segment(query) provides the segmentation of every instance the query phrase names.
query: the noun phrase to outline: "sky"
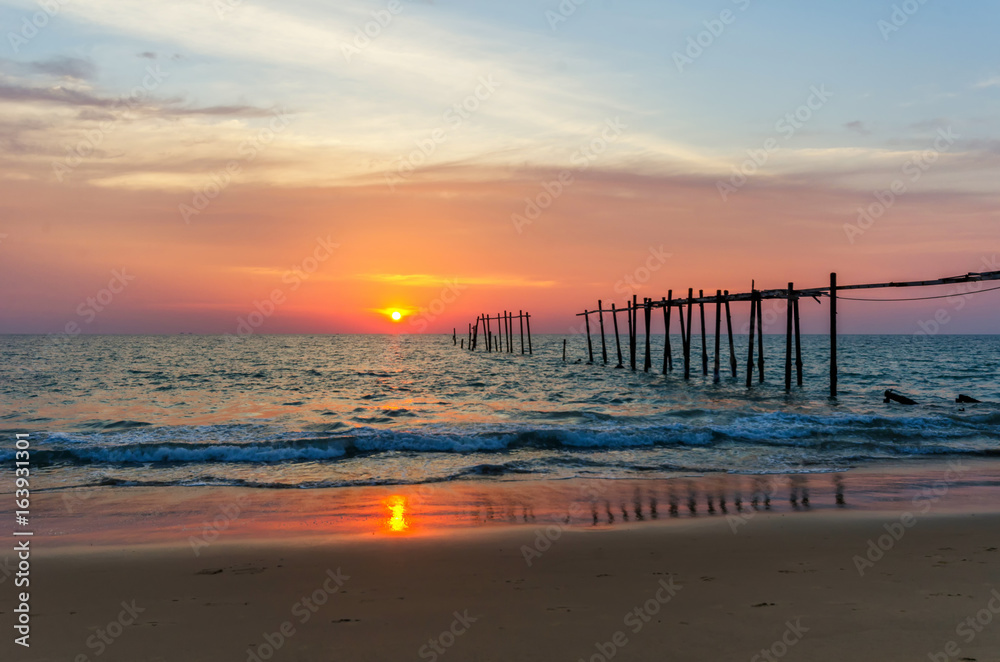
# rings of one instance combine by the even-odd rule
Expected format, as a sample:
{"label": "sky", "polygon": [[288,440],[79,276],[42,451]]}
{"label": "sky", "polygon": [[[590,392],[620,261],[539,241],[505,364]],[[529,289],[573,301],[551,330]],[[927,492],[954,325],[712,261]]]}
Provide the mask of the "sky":
{"label": "sky", "polygon": [[[1000,10],[996,2],[724,0],[707,2],[374,0],[345,2],[238,0],[4,1],[0,10],[0,333],[425,333],[461,331],[482,312],[529,310],[534,332],[577,332],[576,311],[631,298],[703,290],[823,286],[835,270],[841,283],[917,280],[999,269],[1000,49],[994,36]],[[847,333],[997,333],[1000,329],[1000,292],[976,294],[954,286],[906,293],[954,297],[906,303],[843,302],[840,328]],[[827,324],[825,304],[803,306],[804,331],[821,332]]]}

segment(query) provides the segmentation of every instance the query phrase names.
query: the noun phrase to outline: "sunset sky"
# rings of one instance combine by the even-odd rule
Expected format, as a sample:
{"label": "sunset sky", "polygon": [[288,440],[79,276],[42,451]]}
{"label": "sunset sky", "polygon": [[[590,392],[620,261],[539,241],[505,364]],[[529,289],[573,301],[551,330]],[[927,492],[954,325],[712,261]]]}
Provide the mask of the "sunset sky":
{"label": "sunset sky", "polygon": [[[1000,55],[995,34],[1000,11],[997,2],[724,0],[704,2],[374,0],[344,2],[240,0],[0,1],[0,333],[57,333],[73,323],[83,333],[233,333],[253,310],[266,311],[255,332],[460,332],[481,311],[530,309],[535,332],[568,333],[583,307],[684,289],[747,291],[752,277],[762,287],[821,286],[835,270],[843,283],[932,278],[1000,268]],[[911,333],[942,308],[950,313],[946,332],[1000,332],[1000,293],[896,305],[844,304],[845,331]],[[822,331],[825,310],[805,305],[805,331]]]}

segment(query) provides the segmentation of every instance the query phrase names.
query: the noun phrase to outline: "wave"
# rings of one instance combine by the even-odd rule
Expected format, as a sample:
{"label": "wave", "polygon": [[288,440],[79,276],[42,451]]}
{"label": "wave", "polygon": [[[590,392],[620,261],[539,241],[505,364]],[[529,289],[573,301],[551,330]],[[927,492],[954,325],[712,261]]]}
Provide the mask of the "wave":
{"label": "wave", "polygon": [[[695,422],[688,419],[668,424],[648,425],[597,420],[583,425],[531,425],[450,427],[433,425],[411,429],[386,429],[367,426],[351,427],[338,423],[312,426],[307,430],[286,430],[276,425],[154,426],[135,423],[94,426],[99,430],[78,433],[56,432],[34,445],[32,460],[39,465],[78,464],[226,463],[328,462],[381,453],[496,453],[526,450],[555,453],[561,462],[583,460],[587,454],[662,448],[746,450],[773,453],[792,448],[822,454],[828,458],[885,458],[949,454],[1000,454],[1000,427],[995,414],[973,417],[940,416],[908,417],[850,414],[837,416],[771,412],[731,416],[728,422]],[[0,459],[12,459],[12,451],[0,451]],[[628,460],[641,466],[639,456]],[[480,465],[483,472],[489,472],[488,463]],[[606,465],[610,458],[602,457],[599,464]],[[402,408],[402,418],[413,414]]]}

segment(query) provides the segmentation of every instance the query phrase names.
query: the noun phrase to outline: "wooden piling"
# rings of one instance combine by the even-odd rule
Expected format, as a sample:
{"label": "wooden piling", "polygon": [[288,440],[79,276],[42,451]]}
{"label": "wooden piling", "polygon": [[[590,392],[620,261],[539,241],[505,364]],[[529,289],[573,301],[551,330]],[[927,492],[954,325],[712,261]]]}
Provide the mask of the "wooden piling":
{"label": "wooden piling", "polygon": [[748,389],[752,388],[754,369],[754,350],[756,319],[756,292],[752,290],[751,297],[749,333],[748,351],[747,374],[746,385]]}
{"label": "wooden piling", "polygon": [[523,310],[519,310],[519,314],[520,338],[521,354],[523,355],[525,353],[524,346],[524,314]]}
{"label": "wooden piling", "polygon": [[465,340],[464,337],[461,341],[461,344],[460,349],[464,349],[465,347]]}
{"label": "wooden piling", "polygon": [[793,345],[793,309],[794,287],[793,283],[788,283],[788,290],[786,312],[786,345],[785,378],[785,388],[786,392],[790,392],[792,379]]}
{"label": "wooden piling", "polygon": [[720,382],[720,354],[721,332],[721,323],[722,295],[721,290],[717,290],[716,299],[716,314],[715,333],[714,356],[714,365],[713,378],[715,382]]}
{"label": "wooden piling", "polygon": [[651,349],[650,345],[652,300],[648,298],[644,298],[644,316],[646,341],[645,348],[644,372],[649,372],[651,365]]}
{"label": "wooden piling", "polygon": [[638,298],[633,293],[632,298],[632,343],[629,349],[629,363],[632,367],[632,372],[635,372],[635,356],[639,349],[639,313]]}
{"label": "wooden piling", "polygon": [[599,311],[599,323],[601,335],[602,347],[602,354],[603,364],[607,365],[608,362],[603,317],[603,313],[602,300],[599,300],[598,313]]}
{"label": "wooden piling", "polygon": [[803,386],[803,367],[801,341],[799,307],[799,297],[797,296],[793,299],[794,307],[794,324],[795,346],[796,356],[795,360],[797,381],[797,386]]}
{"label": "wooden piling", "polygon": [[764,369],[765,365],[764,350],[763,316],[762,301],[763,299],[761,294],[758,290],[757,297],[757,320],[758,342],[758,378],[760,383],[765,382],[765,374]]}
{"label": "wooden piling", "polygon": [[567,361],[566,360],[566,344],[567,342],[565,338],[564,338],[563,342],[562,357],[563,362]]}
{"label": "wooden piling", "polygon": [[611,311],[612,313],[616,344],[618,361],[617,365],[618,369],[623,367],[623,363],[617,318],[617,311],[614,303],[612,303]]}
{"label": "wooden piling", "polygon": [[[701,343],[702,355],[703,375],[708,376],[708,358],[706,334],[705,311],[703,301],[699,301],[699,305],[701,326]],[[699,299],[704,298],[704,292],[699,289]]]}
{"label": "wooden piling", "polygon": [[728,337],[730,353],[730,364],[733,378],[738,378],[737,364],[732,325],[732,320],[730,306],[729,292],[728,289],[725,293],[725,305],[727,324]]}
{"label": "wooden piling", "polygon": [[693,288],[689,288],[688,297],[688,306],[687,327],[686,340],[684,349],[685,357],[685,380],[690,379],[691,366],[690,364],[692,324],[693,312]]}
{"label": "wooden piling", "polygon": [[487,352],[490,353],[493,351],[492,344],[492,332],[490,322],[490,318],[488,315],[484,315],[487,344]]}
{"label": "wooden piling", "polygon": [[588,353],[589,357],[588,364],[593,364],[593,353],[589,321],[589,313],[585,312],[584,316],[585,320],[587,339],[587,343]]}
{"label": "wooden piling", "polygon": [[663,298],[664,322],[665,336],[663,373],[664,375],[673,370],[671,345],[670,340],[670,330],[672,295],[672,289],[668,293],[668,298]]}
{"label": "wooden piling", "polygon": [[525,313],[525,319],[526,329],[528,344],[528,349],[529,355],[533,354],[531,339],[530,324],[530,313]]}
{"label": "wooden piling", "polygon": [[453,345],[457,345],[457,327],[453,327]]}
{"label": "wooden piling", "polygon": [[631,304],[627,302],[627,310],[626,308],[628,324],[629,347],[630,364],[633,371],[635,368],[634,362],[633,341],[633,324]]}
{"label": "wooden piling", "polygon": [[830,273],[830,288],[829,292],[830,300],[830,398],[836,398],[838,394],[838,376],[837,353],[837,273]]}

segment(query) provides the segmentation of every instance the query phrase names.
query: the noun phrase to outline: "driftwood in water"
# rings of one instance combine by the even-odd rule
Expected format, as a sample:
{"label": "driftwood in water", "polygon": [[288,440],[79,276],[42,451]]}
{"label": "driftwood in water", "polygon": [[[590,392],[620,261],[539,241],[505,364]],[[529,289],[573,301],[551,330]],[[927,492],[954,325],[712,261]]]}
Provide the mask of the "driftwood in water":
{"label": "driftwood in water", "polygon": [[908,397],[897,393],[891,389],[884,391],[884,402],[886,403],[895,402],[904,405],[916,405],[917,402]]}

